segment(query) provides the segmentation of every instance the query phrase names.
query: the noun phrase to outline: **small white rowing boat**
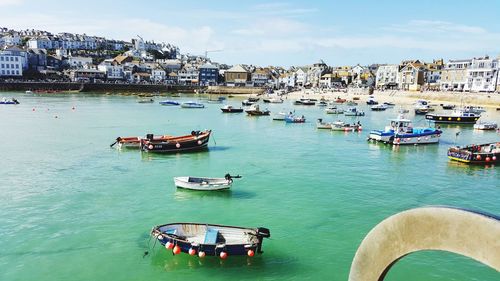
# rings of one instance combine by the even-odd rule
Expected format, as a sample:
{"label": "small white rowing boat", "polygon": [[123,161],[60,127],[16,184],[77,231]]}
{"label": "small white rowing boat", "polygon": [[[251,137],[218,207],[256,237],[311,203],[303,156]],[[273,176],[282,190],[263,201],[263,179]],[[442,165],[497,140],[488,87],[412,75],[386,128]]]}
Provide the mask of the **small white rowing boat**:
{"label": "small white rowing boat", "polygon": [[230,174],[226,174],[224,178],[217,178],[195,177],[186,176],[182,177],[174,177],[174,182],[176,187],[194,190],[204,191],[221,190],[228,189],[232,186],[233,178],[241,178],[241,176],[236,176],[232,177]]}

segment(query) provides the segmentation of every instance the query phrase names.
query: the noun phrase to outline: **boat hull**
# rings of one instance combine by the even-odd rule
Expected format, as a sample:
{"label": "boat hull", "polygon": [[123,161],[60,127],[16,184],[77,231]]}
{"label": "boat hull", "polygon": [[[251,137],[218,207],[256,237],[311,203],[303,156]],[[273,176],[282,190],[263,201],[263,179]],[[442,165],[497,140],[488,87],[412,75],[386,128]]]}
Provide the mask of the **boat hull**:
{"label": "boat hull", "polygon": [[242,113],[243,111],[243,109],[241,108],[221,108],[221,111],[224,113]]}
{"label": "boat hull", "polygon": [[428,120],[432,121],[436,123],[443,123],[464,124],[472,124],[476,123],[477,120],[479,120],[479,116],[466,117],[458,116],[460,117],[455,116],[437,115],[432,114],[428,114],[424,117]]}
{"label": "boat hull", "polygon": [[161,141],[146,139],[141,139],[141,148],[144,152],[163,153],[175,153],[206,150],[208,146],[209,139],[211,132],[210,130],[202,132],[197,132],[193,131],[191,135],[184,136],[178,137],[173,137],[167,140]]}
{"label": "boat hull", "polygon": [[433,144],[438,143],[442,132],[438,130],[431,131],[427,133],[409,134],[399,134],[392,131],[386,131],[372,130],[369,135],[368,140],[373,140],[373,141],[396,145],[405,145],[428,144]]}
{"label": "boat hull", "polygon": [[448,149],[447,155],[450,160],[469,164],[482,165],[491,165],[500,164],[500,143],[495,143],[485,144],[477,146],[468,146],[463,148],[457,147],[452,147]]}
{"label": "boat hull", "polygon": [[179,188],[194,190],[201,191],[208,191],[225,190],[230,189],[232,184],[232,180],[227,180],[224,178],[203,178],[181,177],[175,177],[174,180],[175,186]]}

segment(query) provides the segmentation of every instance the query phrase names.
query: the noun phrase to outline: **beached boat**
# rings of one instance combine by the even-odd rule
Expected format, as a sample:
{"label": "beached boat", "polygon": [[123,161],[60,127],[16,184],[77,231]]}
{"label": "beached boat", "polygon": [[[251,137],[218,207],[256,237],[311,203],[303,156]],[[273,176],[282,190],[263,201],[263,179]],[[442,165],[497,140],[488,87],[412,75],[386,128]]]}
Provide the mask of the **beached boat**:
{"label": "beached boat", "polygon": [[221,111],[224,113],[239,113],[243,112],[243,108],[235,108],[231,105],[227,105],[223,107],[222,106]]}
{"label": "beached boat", "polygon": [[316,101],[314,101],[311,99],[305,99],[301,98],[303,99],[297,100],[293,103],[296,105],[315,105],[316,103]]}
{"label": "beached boat", "polygon": [[434,121],[432,122],[439,123],[444,123],[465,124],[474,124],[481,116],[481,115],[473,113],[465,112],[463,110],[459,110],[455,109],[449,114],[428,114],[425,116],[427,120]]}
{"label": "beached boat", "polygon": [[305,123],[306,119],[303,115],[301,116],[295,116],[294,114],[290,114],[286,116],[284,120],[287,123]]}
{"label": "beached boat", "polygon": [[283,99],[280,97],[267,97],[262,99],[264,103],[283,103]]}
{"label": "beached boat", "polygon": [[401,115],[396,118],[390,120],[390,125],[383,130],[372,130],[369,135],[368,140],[374,140],[374,141],[397,145],[418,144],[425,144],[438,143],[441,135],[442,131],[438,129],[429,127],[423,128],[413,128],[411,120],[405,119],[403,115]]}
{"label": "beached boat", "polygon": [[331,124],[331,130],[336,131],[354,132],[361,131],[362,129],[362,127],[359,121],[355,124],[346,123],[342,121],[338,121]]}
{"label": "beached boat", "polygon": [[443,104],[441,105],[442,109],[447,110],[451,110],[455,108],[455,105],[451,104]]}
{"label": "beached boat", "polygon": [[377,105],[378,103],[379,102],[375,100],[374,96],[369,96],[368,100],[365,102],[369,105]]}
{"label": "beached boat", "polygon": [[255,97],[248,97],[248,101],[253,102],[258,102],[260,99],[261,98]]}
{"label": "beached boat", "polygon": [[384,102],[383,104],[387,106],[388,107],[394,107],[395,105],[395,103],[389,102]]}
{"label": "beached boat", "polygon": [[155,101],[152,99],[143,99],[136,102],[140,103],[152,103]]}
{"label": "beached boat", "polygon": [[33,94],[33,91],[29,90],[25,91],[26,94]]}
{"label": "beached boat", "polygon": [[164,246],[167,250],[171,250],[174,255],[182,252],[193,256],[196,255],[201,258],[208,256],[217,256],[223,259],[233,256],[247,256],[252,257],[257,253],[263,253],[262,248],[263,238],[270,238],[270,233],[269,229],[261,227],[257,228],[251,228],[202,223],[171,223],[153,227],[151,231],[151,236],[155,237],[160,244]]}
{"label": "beached boat", "polygon": [[365,115],[364,111],[360,110],[359,111],[356,107],[352,107],[350,108],[349,108],[344,111],[344,115],[347,116],[363,116]]}
{"label": "beached boat", "polygon": [[331,129],[332,123],[330,122],[323,122],[323,120],[324,119],[320,118],[317,120],[316,127],[318,129]]}
{"label": "beached boat", "polygon": [[245,111],[248,115],[255,116],[259,116],[270,115],[270,111],[266,109],[266,110],[261,111],[258,105],[254,105],[249,109],[245,110]]}
{"label": "beached boat", "polygon": [[180,105],[180,103],[176,101],[172,100],[163,100],[165,101],[160,101],[159,103],[160,105],[169,106],[175,106]]}
{"label": "beached boat", "polygon": [[328,102],[326,101],[320,100],[322,101],[319,101],[317,105],[323,107],[324,106],[328,106]]}
{"label": "beached boat", "polygon": [[19,101],[17,99],[13,98],[9,100],[5,98],[4,97],[1,101],[0,99],[0,104],[7,105],[15,105],[19,104]]}
{"label": "beached boat", "polygon": [[329,107],[325,109],[326,114],[342,114],[344,113],[344,109],[340,108],[338,108],[335,106],[331,107]]}
{"label": "beached boat", "polygon": [[477,106],[464,106],[463,109],[464,112],[467,112],[471,113],[480,114],[487,111],[483,108],[485,107]]}
{"label": "beached boat", "polygon": [[350,106],[356,106],[359,104],[357,102],[353,101],[347,101],[345,104],[345,105]]}
{"label": "beached boat", "polygon": [[141,139],[141,149],[146,152],[171,153],[181,152],[196,151],[206,149],[208,146],[209,138],[212,130],[206,130],[204,131],[192,131],[190,135],[172,137],[166,140],[156,140],[152,134],[149,134],[146,139]]}
{"label": "beached boat", "polygon": [[430,110],[430,106],[428,102],[425,100],[417,100],[414,110],[416,115],[423,115],[428,114]]}
{"label": "beached boat", "polygon": [[203,108],[205,107],[204,104],[199,103],[191,101],[187,101],[189,102],[184,102],[179,105],[183,108]]}
{"label": "beached boat", "polygon": [[383,104],[378,104],[380,105],[375,105],[371,106],[371,110],[374,111],[385,111],[388,107],[387,105]]}
{"label": "beached boat", "polygon": [[471,164],[496,164],[500,163],[500,141],[495,143],[489,143],[477,145],[471,145],[463,147],[453,147],[449,148],[447,154],[449,159],[455,161]]}
{"label": "beached boat", "polygon": [[498,127],[498,125],[496,121],[478,121],[473,127],[478,130],[496,130]]}
{"label": "beached boat", "polygon": [[242,178],[239,175],[234,177],[227,173],[224,178],[218,178],[196,177],[187,176],[183,177],[174,177],[174,182],[176,187],[181,188],[193,190],[204,191],[211,191],[229,189],[233,182],[233,178]]}

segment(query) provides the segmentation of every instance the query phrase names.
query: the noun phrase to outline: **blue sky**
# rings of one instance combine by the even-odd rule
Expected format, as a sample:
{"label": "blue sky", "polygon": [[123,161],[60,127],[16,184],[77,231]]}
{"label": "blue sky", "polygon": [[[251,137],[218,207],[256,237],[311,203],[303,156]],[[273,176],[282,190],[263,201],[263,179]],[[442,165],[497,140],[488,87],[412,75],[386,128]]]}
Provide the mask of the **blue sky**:
{"label": "blue sky", "polygon": [[330,65],[346,65],[380,63],[396,63],[404,59],[417,59],[430,60],[434,58],[455,59],[486,55],[496,56],[500,54],[500,21],[497,16],[500,6],[500,1],[492,0],[467,1],[463,0],[436,0],[404,1],[375,0],[339,1],[240,1],[125,1],[62,1],[0,0],[0,26],[18,29],[32,28],[58,32],[84,33],[118,39],[129,40],[136,35],[140,35],[145,39],[172,43],[179,46],[182,52],[203,55],[205,50],[223,50],[208,54],[215,61],[231,64],[241,63],[261,65],[280,65],[285,66],[310,64],[322,59]]}

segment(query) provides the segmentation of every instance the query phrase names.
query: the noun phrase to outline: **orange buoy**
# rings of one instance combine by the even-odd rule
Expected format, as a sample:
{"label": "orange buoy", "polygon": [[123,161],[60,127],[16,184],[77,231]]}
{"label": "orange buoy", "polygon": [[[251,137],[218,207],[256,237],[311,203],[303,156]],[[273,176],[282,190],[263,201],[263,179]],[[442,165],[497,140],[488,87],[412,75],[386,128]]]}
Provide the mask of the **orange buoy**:
{"label": "orange buoy", "polygon": [[180,247],[176,245],[173,249],[173,254],[175,255],[180,254],[181,250],[181,249]]}
{"label": "orange buoy", "polygon": [[477,155],[476,158],[477,160],[481,160],[481,155]]}
{"label": "orange buoy", "polygon": [[228,255],[226,252],[222,251],[219,255],[221,259],[226,259]]}
{"label": "orange buoy", "polygon": [[173,243],[169,241],[169,242],[166,243],[165,246],[166,249],[170,249],[174,248],[174,244]]}
{"label": "orange buoy", "polygon": [[199,258],[204,258],[205,256],[206,255],[204,251],[199,251],[198,254]]}
{"label": "orange buoy", "polygon": [[192,248],[190,248],[188,252],[190,254],[188,255],[194,256],[196,254],[196,250]]}
{"label": "orange buoy", "polygon": [[250,249],[250,250],[247,251],[247,255],[250,257],[253,257],[255,253],[254,252],[254,251]]}

